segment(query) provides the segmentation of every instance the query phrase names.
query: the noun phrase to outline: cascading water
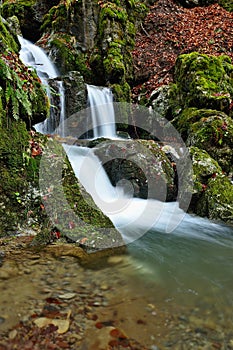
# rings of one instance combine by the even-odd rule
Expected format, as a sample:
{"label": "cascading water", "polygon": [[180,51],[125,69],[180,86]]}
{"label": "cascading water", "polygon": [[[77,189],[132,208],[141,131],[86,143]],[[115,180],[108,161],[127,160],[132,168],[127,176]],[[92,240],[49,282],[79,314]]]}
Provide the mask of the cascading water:
{"label": "cascading water", "polygon": [[[64,121],[65,117],[65,111],[64,102],[65,98],[64,89],[62,81],[56,80],[57,88],[58,91],[55,93],[59,95],[60,103],[59,109],[58,110],[58,106],[53,106],[53,93],[51,93],[51,89],[49,83],[49,79],[54,79],[59,76],[59,72],[55,66],[48,57],[44,51],[44,50],[25,39],[19,36],[18,37],[21,45],[20,56],[21,59],[25,65],[33,67],[36,71],[38,76],[43,84],[46,88],[47,94],[49,99],[51,103],[50,113],[50,117],[41,123],[34,125],[35,129],[39,132],[46,134],[49,133],[53,133],[56,128]],[[59,110],[59,116],[57,118],[57,111]]]}
{"label": "cascading water", "polygon": [[[158,288],[159,283],[166,292],[168,302],[177,301],[181,304],[191,304],[193,309],[200,306],[200,302],[204,302],[209,313],[210,305],[215,305],[214,313],[219,312],[219,315],[228,315],[227,310],[232,309],[233,251],[232,228],[211,222],[207,220],[186,214],[179,208],[177,203],[164,203],[154,200],[145,200],[137,198],[128,198],[120,188],[112,186],[99,160],[94,154],[92,150],[81,147],[64,145],[63,145],[76,175],[101,210],[111,219],[115,226],[121,233],[126,243],[131,243],[127,246],[138,272],[142,277],[145,286],[149,285],[147,299],[152,297],[154,288]],[[87,85],[89,104],[92,114],[94,137],[116,138],[114,111],[112,103],[112,92],[108,89]],[[42,50],[27,42],[20,39],[22,47],[21,54],[22,60],[35,67],[41,80],[46,84],[49,77],[57,77],[58,73],[52,66],[50,60],[48,67]],[[174,218],[174,214],[183,218],[171,233],[167,234],[167,223]],[[232,315],[226,316],[227,322],[232,322]],[[153,282],[153,289],[149,284]]]}
{"label": "cascading water", "polygon": [[[160,285],[165,292],[167,300],[183,305],[188,305],[194,309],[201,299],[207,309],[214,303],[215,307],[213,314],[224,313],[226,322],[233,323],[232,315],[227,312],[233,305],[233,295],[232,288],[233,272],[232,268],[233,262],[233,251],[232,228],[224,225],[215,223],[205,219],[186,214],[179,207],[177,202],[166,203],[151,199],[146,200],[127,196],[120,187],[113,187],[100,161],[95,155],[93,150],[82,147],[63,145],[63,146],[76,175],[86,190],[92,197],[97,206],[109,217],[122,236],[124,241],[128,244],[128,250],[131,254],[133,266],[137,269],[137,274],[141,275],[142,282],[146,287],[149,283],[148,299],[154,297],[153,290]],[[92,98],[98,89],[89,87],[91,99],[89,99],[90,107],[96,106]],[[95,137],[103,136],[112,137],[112,131],[108,135],[108,131],[102,132],[99,128],[95,133]],[[177,224],[173,225],[173,221],[178,219]],[[104,116],[108,115],[108,111],[105,111]],[[109,108],[109,102],[104,108]],[[97,118],[102,118],[101,112]],[[109,114],[113,113],[111,108]],[[172,226],[172,230],[167,229]]]}
{"label": "cascading water", "polygon": [[[112,92],[109,88],[105,87],[99,87],[91,85],[87,85],[88,97],[88,104],[91,109],[91,112],[93,127],[94,138],[104,137],[109,138],[116,138],[115,117],[113,105],[113,96]],[[98,106],[98,108],[95,107]]]}
{"label": "cascading water", "polygon": [[[233,291],[232,287],[233,275],[233,251],[232,228],[224,225],[214,223],[208,220],[186,214],[174,203],[163,203],[156,200],[145,200],[137,198],[130,198],[125,196],[121,188],[113,187],[98,158],[94,155],[93,150],[83,147],[71,146],[62,144],[76,175],[87,191],[92,197],[97,205],[112,221],[128,245],[128,251],[131,255],[133,265],[146,287],[149,283],[149,292],[145,292],[148,298],[155,298],[153,290],[159,286],[164,290],[167,300],[183,305],[194,307],[201,299],[207,309],[214,302],[214,309],[213,314],[220,313],[225,313],[227,322],[233,323],[232,315],[226,310],[233,308]],[[173,217],[174,213],[183,216],[182,220],[171,233],[167,233],[168,221]]]}

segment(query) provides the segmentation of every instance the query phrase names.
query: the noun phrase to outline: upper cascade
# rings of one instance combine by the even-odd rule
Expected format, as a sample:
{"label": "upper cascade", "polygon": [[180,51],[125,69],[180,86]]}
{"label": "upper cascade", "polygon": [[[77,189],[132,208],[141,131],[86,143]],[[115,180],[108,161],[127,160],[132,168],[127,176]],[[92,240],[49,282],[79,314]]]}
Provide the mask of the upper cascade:
{"label": "upper cascade", "polygon": [[[36,72],[42,83],[46,87],[47,94],[51,104],[50,113],[50,117],[38,124],[34,125],[35,129],[39,132],[46,134],[53,133],[60,124],[64,122],[65,116],[65,111],[64,104],[65,96],[64,89],[62,81],[56,80],[56,92],[59,96],[59,109],[53,107],[53,95],[51,92],[51,88],[49,83],[49,79],[54,79],[59,77],[59,72],[57,68],[54,64],[49,58],[44,50],[31,42],[25,39],[20,36],[18,36],[19,41],[21,45],[20,56],[22,61],[25,65],[33,67],[36,71]],[[64,136],[62,131],[62,136]]]}
{"label": "upper cascade", "polygon": [[28,66],[32,66],[36,71],[43,84],[47,85],[47,79],[51,78],[55,78],[59,76],[59,73],[56,67],[53,63],[49,58],[43,49],[34,44],[26,39],[25,39],[20,36],[18,36],[19,41],[21,46],[20,55],[20,57],[24,64]]}

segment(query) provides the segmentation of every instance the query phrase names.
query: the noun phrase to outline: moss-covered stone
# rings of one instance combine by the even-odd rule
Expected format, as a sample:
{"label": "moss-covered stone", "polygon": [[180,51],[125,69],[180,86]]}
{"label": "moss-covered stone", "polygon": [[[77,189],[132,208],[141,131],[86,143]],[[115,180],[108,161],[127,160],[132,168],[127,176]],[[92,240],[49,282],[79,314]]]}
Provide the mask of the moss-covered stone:
{"label": "moss-covered stone", "polygon": [[40,25],[36,20],[33,11],[33,5],[35,4],[36,0],[14,0],[12,1],[4,1],[3,5],[2,6],[2,16],[6,18],[13,16],[17,16],[21,25],[21,29],[24,36],[25,36],[25,34],[28,39],[32,39],[31,35],[32,31],[32,26],[33,28],[33,36],[36,36],[36,32],[38,32]]}
{"label": "moss-covered stone", "polygon": [[222,112],[214,110],[191,108],[187,108],[182,111],[178,117],[173,120],[173,122],[188,146],[195,146],[208,152],[211,157],[217,161],[224,171],[228,174],[233,171],[233,155],[232,151],[233,147],[233,122],[231,118]]}
{"label": "moss-covered stone", "polygon": [[45,91],[36,75],[23,65],[19,58],[18,54],[19,46],[16,38],[7,29],[7,23],[3,23],[0,17],[1,54],[0,63],[0,168],[1,176],[0,195],[1,199],[0,204],[0,234],[7,234],[17,230],[28,219],[27,215],[33,207],[35,200],[32,183],[34,174],[33,168],[35,165],[31,157],[29,141],[30,137],[27,129],[32,123],[45,118],[48,112],[48,102]]}
{"label": "moss-covered stone", "polygon": [[11,51],[12,52],[16,52],[19,50],[19,46],[20,46],[16,36],[13,32],[11,32],[10,28],[7,22],[5,20],[3,23],[3,20],[0,16],[0,51],[3,52]]}
{"label": "moss-covered stone", "polygon": [[44,15],[48,12],[49,8],[57,4],[60,0],[53,0],[49,1],[43,0],[42,1],[36,0],[5,0],[1,7],[1,15],[7,19],[8,17],[17,16],[20,23],[21,30],[24,37],[34,42],[40,38],[41,32],[40,28],[43,20]]}
{"label": "moss-covered stone", "polygon": [[224,175],[220,166],[207,152],[195,147],[190,147],[190,154],[192,159],[194,178],[194,182],[193,195],[190,207],[190,210],[201,216],[206,216],[211,219],[220,220],[231,223],[233,222],[233,187],[228,177]]}
{"label": "moss-covered stone", "polygon": [[94,152],[100,159],[114,187],[115,186],[120,185],[124,191],[132,196],[146,199],[149,198],[154,198],[163,201],[173,201],[176,197],[176,187],[174,184],[175,173],[170,160],[167,157],[158,144],[151,140],[138,140],[133,142],[132,140],[106,140],[102,143],[100,139],[99,144],[95,146]]}
{"label": "moss-covered stone", "polygon": [[60,73],[64,75],[71,71],[79,71],[86,81],[90,81],[93,73],[91,71],[88,64],[88,58],[87,54],[82,52],[81,50],[77,48],[77,42],[75,36],[66,33],[60,32],[55,32],[57,33],[46,34],[36,43],[50,53],[51,58],[59,69]]}
{"label": "moss-covered stone", "polygon": [[129,85],[126,81],[124,84],[112,84],[111,86],[115,100],[119,102],[131,101],[130,100],[130,92],[131,90]]}
{"label": "moss-covered stone", "polygon": [[97,72],[97,76],[101,76],[102,80],[101,85],[109,84],[116,89],[116,100],[122,101],[126,97],[125,101],[130,101],[128,92],[125,94],[127,84],[129,84],[132,79],[132,61],[131,52],[134,47],[134,40],[137,22],[146,10],[146,6],[138,1],[124,1],[112,0],[114,1],[103,2],[101,5],[98,22],[98,34],[96,46],[91,56],[90,61],[91,68]]}
{"label": "moss-covered stone", "polygon": [[224,55],[217,57],[193,52],[191,53],[178,56],[175,67],[175,75],[174,73],[175,83],[171,88],[170,101],[174,117],[182,109],[189,107],[195,107],[199,109],[203,108],[208,109],[213,109],[226,112],[228,115],[230,112],[231,101],[233,97],[233,77],[232,79],[233,66],[229,57]]}
{"label": "moss-covered stone", "polygon": [[70,164],[68,161],[62,146],[57,141],[50,139],[46,145],[40,166],[40,190],[43,196],[43,202],[50,221],[52,226],[57,228],[60,232],[71,240],[79,242],[86,246],[101,249],[108,247],[117,246],[123,244],[121,236],[113,227],[111,222],[99,209],[95,204],[90,196],[85,190],[75,176]]}

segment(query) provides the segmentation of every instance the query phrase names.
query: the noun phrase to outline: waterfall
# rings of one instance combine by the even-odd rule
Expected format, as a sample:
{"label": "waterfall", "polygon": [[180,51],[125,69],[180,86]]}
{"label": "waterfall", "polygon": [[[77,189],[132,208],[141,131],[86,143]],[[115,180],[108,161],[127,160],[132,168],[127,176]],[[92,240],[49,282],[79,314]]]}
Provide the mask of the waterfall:
{"label": "waterfall", "polygon": [[49,83],[49,79],[54,79],[58,77],[59,73],[55,65],[51,61],[48,57],[44,50],[25,39],[19,36],[18,37],[19,41],[21,45],[20,56],[21,59],[24,64],[35,69],[38,76],[41,80],[42,84],[46,87],[47,94],[51,104],[50,113],[50,117],[41,123],[34,125],[35,129],[39,132],[46,134],[49,133],[53,133],[56,128],[64,121],[65,117],[65,111],[64,102],[65,98],[64,89],[62,81],[57,80],[56,82],[57,88],[55,94],[59,96],[59,109],[53,105],[54,97]]}
{"label": "waterfall", "polygon": [[105,87],[99,87],[91,85],[87,85],[88,97],[88,105],[91,109],[91,115],[92,119],[93,127],[94,138],[102,137],[111,138],[116,138],[115,117],[114,109],[113,104],[113,96],[112,92],[109,88]]}
{"label": "waterfall", "polygon": [[92,149],[70,145],[63,144],[63,147],[68,157],[75,174],[86,190],[92,197],[95,203],[105,215],[107,215],[121,234],[126,244],[133,242],[150,230],[160,233],[171,233],[176,236],[193,238],[219,244],[224,244],[224,239],[220,237],[228,232],[232,232],[232,229],[212,222],[208,220],[187,214],[180,208],[177,202],[161,202],[157,200],[149,199],[146,200],[127,196],[123,191],[121,187],[113,187],[99,159],[94,153]]}

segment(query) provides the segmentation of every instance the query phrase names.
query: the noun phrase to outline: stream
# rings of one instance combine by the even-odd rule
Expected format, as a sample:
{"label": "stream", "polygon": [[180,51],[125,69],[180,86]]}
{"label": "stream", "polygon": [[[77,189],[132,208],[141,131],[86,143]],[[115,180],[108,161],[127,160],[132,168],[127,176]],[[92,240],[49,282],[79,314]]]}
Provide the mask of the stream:
{"label": "stream", "polygon": [[[28,247],[31,237],[18,237],[0,242],[0,301],[0,350],[16,349],[25,350],[49,349],[100,350],[108,349],[161,350],[169,349],[176,350],[229,350],[233,348],[233,228],[228,226],[186,214],[177,207],[177,203],[164,203],[154,200],[130,199],[111,185],[109,179],[101,175],[104,167],[93,156],[91,166],[82,166],[82,160],[88,162],[84,148],[80,151],[80,147],[63,145],[75,173],[83,185],[103,212],[108,215],[121,234],[127,246],[126,253],[93,260],[91,264],[82,264],[71,247],[55,244],[39,252]],[[108,136],[97,121],[93,135]],[[180,218],[171,230],[167,230],[170,214],[174,218]],[[115,212],[111,212],[114,200],[119,200],[120,205]],[[66,325],[65,331],[59,333],[58,319]],[[35,45],[31,46],[27,41],[23,44],[36,54]],[[37,324],[48,319],[51,321],[42,327]],[[159,214],[154,222],[153,216],[158,210]],[[27,61],[31,56],[30,52],[26,56]],[[97,89],[89,87],[93,93]],[[115,134],[115,129],[111,129],[111,133]],[[98,171],[94,170],[95,163]]]}
{"label": "stream", "polygon": [[[108,256],[100,260],[93,260],[91,264],[81,265],[74,253],[66,250],[64,245],[55,244],[47,250],[37,251],[26,248],[25,243],[28,243],[29,237],[18,237],[5,243],[1,242],[1,255],[3,259],[0,271],[1,304],[0,309],[0,344],[12,344],[17,340],[17,349],[37,349],[36,346],[27,347],[33,329],[37,328],[34,323],[35,318],[42,316],[59,318],[63,319],[70,311],[71,315],[68,331],[60,336],[68,345],[64,347],[57,345],[56,349],[102,349],[102,347],[92,347],[93,337],[98,339],[98,333],[103,331],[102,325],[108,329],[109,325],[121,330],[142,347],[127,347],[133,349],[233,349],[233,328],[232,305],[233,301],[232,280],[233,275],[232,270],[233,257],[232,250],[232,236],[226,234],[221,244],[200,240],[159,234],[154,232],[149,232],[144,237],[128,246],[128,254]],[[40,338],[40,333],[36,333],[38,338],[38,349],[48,349]],[[57,329],[47,330],[50,337]],[[22,336],[23,329],[28,332]],[[13,345],[5,349],[14,349]],[[42,339],[46,338],[44,330]],[[16,339],[19,334],[20,340]]]}

